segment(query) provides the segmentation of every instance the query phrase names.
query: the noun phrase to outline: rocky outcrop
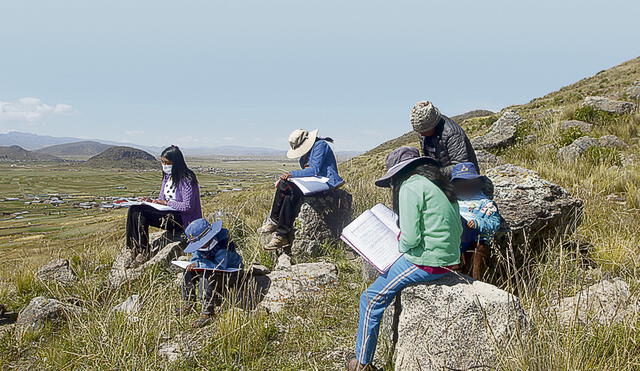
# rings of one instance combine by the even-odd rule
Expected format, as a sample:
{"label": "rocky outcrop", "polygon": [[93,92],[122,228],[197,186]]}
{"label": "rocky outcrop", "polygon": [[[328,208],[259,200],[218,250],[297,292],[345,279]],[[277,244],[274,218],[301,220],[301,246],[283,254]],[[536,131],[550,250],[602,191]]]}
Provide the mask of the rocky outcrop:
{"label": "rocky outcrop", "polygon": [[475,152],[476,156],[481,172],[483,172],[489,169],[500,165],[504,163],[504,160],[500,157],[493,154],[485,150],[476,150]]}
{"label": "rocky outcrop", "polygon": [[63,284],[68,284],[73,282],[77,280],[77,277],[71,269],[69,261],[66,259],[57,259],[39,268],[35,275],[37,279],[38,279],[44,282],[57,282]]}
{"label": "rocky outcrop", "polygon": [[304,197],[301,203],[300,211],[294,225],[295,227],[295,237],[291,247],[292,256],[308,255],[312,255],[316,256],[321,254],[323,244],[330,243],[338,239],[344,227],[350,223],[352,210],[352,196],[347,192],[341,189],[337,189],[321,195],[316,195],[309,197]]}
{"label": "rocky outcrop", "polygon": [[583,132],[584,133],[588,133],[592,131],[593,127],[593,125],[589,123],[583,121],[575,120],[565,120],[567,121],[562,121],[559,126],[560,129],[563,130],[577,129]]}
{"label": "rocky outcrop", "polygon": [[640,100],[640,81],[635,81],[634,84],[626,89],[626,93],[629,98],[637,100]]}
{"label": "rocky outcrop", "polygon": [[47,321],[60,321],[65,319],[70,315],[79,314],[83,311],[82,308],[53,299],[42,297],[34,297],[27,306],[20,311],[16,324],[18,327],[36,329],[42,328]]}
{"label": "rocky outcrop", "polygon": [[518,126],[524,121],[516,111],[506,111],[491,127],[486,134],[471,140],[474,149],[482,149],[487,150],[505,148],[515,143]]}
{"label": "rocky outcrop", "polygon": [[112,289],[118,288],[124,284],[135,280],[142,276],[144,272],[154,267],[168,267],[171,261],[177,259],[183,252],[180,242],[175,242],[169,244],[164,247],[155,255],[145,263],[135,268],[131,269],[126,268],[126,264],[130,256],[128,248],[124,248],[116,258],[113,264],[109,275],[108,282]]}
{"label": "rocky outcrop", "polygon": [[582,154],[586,152],[590,147],[598,146],[599,144],[598,140],[587,136],[585,136],[575,140],[571,144],[566,146],[559,149],[557,155],[558,160],[565,161],[569,161],[569,162],[578,160]]}
{"label": "rocky outcrop", "polygon": [[287,256],[283,254],[280,258],[276,269],[266,276],[270,279],[270,287],[260,306],[269,312],[279,312],[286,304],[299,299],[311,297],[320,293],[328,286],[335,284],[338,279],[336,265],[324,262],[312,263],[304,263],[292,265]]}
{"label": "rocky outcrop", "polygon": [[606,135],[599,138],[598,139],[598,145],[603,147],[612,148],[616,148],[620,149],[625,148],[628,146],[625,142],[616,136],[614,135]]}
{"label": "rocky outcrop", "polygon": [[393,324],[386,323],[383,327],[387,338],[397,339],[394,346],[395,370],[445,370],[494,369],[498,350],[515,341],[520,333],[526,329],[528,321],[527,317],[521,306],[518,298],[492,285],[454,274],[450,274],[429,284],[410,287],[403,290],[398,304],[389,307],[385,314],[385,321],[393,320]]}
{"label": "rocky outcrop", "polygon": [[604,111],[617,114],[628,114],[634,112],[636,107],[634,103],[623,101],[614,100],[606,97],[598,96],[589,96],[583,101],[582,106],[588,106],[598,110]]}
{"label": "rocky outcrop", "polygon": [[583,205],[582,201],[570,195],[566,190],[559,186],[541,178],[536,172],[510,164],[505,164],[489,170],[485,175],[492,180],[494,187],[494,197],[504,221],[496,239],[499,249],[494,249],[497,254],[507,254],[509,258],[502,256],[504,263],[516,261],[517,266],[521,264],[525,256],[530,253],[538,253],[542,251],[546,240],[574,231],[581,220]]}
{"label": "rocky outcrop", "polygon": [[640,310],[640,304],[637,298],[632,297],[627,283],[619,278],[611,280],[605,280],[591,286],[581,291],[573,297],[565,298],[561,300],[556,304],[549,308],[549,314],[556,315],[559,322],[566,325],[575,324],[586,325],[592,323],[603,325],[609,325],[635,317]]}

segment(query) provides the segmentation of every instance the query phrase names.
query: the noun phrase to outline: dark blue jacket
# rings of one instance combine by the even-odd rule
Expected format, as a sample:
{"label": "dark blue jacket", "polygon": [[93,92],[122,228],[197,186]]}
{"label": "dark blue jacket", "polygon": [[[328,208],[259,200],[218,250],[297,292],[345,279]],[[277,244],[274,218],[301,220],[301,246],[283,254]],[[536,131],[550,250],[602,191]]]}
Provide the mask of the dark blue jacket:
{"label": "dark blue jacket", "polygon": [[339,175],[336,158],[329,144],[324,140],[317,140],[314,144],[310,152],[306,156],[301,157],[300,162],[301,170],[295,170],[291,172],[291,176],[295,178],[304,177],[312,177],[312,176],[329,178],[328,184],[331,188],[335,188],[345,182]]}

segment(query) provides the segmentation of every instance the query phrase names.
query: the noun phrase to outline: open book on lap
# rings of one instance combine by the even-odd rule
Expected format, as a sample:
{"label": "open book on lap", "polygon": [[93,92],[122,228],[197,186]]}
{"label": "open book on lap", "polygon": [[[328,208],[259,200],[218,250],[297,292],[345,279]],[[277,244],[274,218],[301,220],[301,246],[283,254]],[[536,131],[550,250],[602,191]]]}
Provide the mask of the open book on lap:
{"label": "open book on lap", "polygon": [[328,184],[329,178],[325,177],[304,177],[294,178],[292,177],[287,180],[293,183],[302,191],[304,195],[314,194],[326,191],[330,189],[330,187]]}
{"label": "open book on lap", "polygon": [[398,236],[400,231],[397,225],[397,215],[385,206],[381,204],[378,204],[371,209],[366,211],[357,218],[344,229],[340,238],[356,251],[376,269],[381,273],[385,273],[402,255],[398,250]]}
{"label": "open book on lap", "polygon": [[[238,268],[223,269],[207,268],[195,268],[192,270],[197,271],[209,271],[226,272],[230,273],[233,272],[237,272],[241,270]],[[189,265],[193,263],[194,262],[188,261],[172,261],[171,263],[183,269],[186,269]]]}
{"label": "open book on lap", "polygon": [[122,201],[117,201],[113,204],[122,207],[127,207],[131,206],[144,205],[152,207],[160,211],[178,211],[173,208],[169,206],[157,204],[155,203],[143,201],[129,200],[120,200]]}

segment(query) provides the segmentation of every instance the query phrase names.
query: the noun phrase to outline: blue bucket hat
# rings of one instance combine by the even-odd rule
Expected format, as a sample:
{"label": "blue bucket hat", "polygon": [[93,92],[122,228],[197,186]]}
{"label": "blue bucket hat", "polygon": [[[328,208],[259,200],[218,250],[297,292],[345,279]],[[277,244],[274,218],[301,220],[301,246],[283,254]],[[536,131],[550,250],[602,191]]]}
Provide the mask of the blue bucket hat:
{"label": "blue bucket hat", "polygon": [[[190,223],[185,230],[186,239],[188,244],[187,248],[183,251],[187,253],[191,253],[198,250],[208,251],[214,248],[218,242],[228,238],[228,233],[221,233],[222,229],[222,221],[218,221],[212,224],[210,224],[205,218],[200,218]],[[202,248],[210,242],[211,242],[206,248]]]}
{"label": "blue bucket hat", "polygon": [[479,175],[475,165],[471,162],[462,162],[454,166],[452,170],[451,181],[458,179],[477,179],[482,177],[482,175]]}

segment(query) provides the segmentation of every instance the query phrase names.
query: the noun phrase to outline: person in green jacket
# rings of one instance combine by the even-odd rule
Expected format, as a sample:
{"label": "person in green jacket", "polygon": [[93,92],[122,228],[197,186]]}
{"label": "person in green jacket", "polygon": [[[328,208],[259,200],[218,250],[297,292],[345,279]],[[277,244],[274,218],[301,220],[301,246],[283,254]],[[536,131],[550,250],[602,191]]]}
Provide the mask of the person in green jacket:
{"label": "person in green jacket", "polygon": [[358,331],[356,345],[356,357],[348,363],[347,370],[352,371],[376,370],[372,363],[376,348],[380,323],[385,309],[403,288],[435,280],[450,272],[460,261],[460,248],[462,229],[457,201],[451,183],[440,170],[436,161],[426,157],[421,157],[417,149],[410,147],[400,147],[389,154],[386,161],[387,173],[380,179],[376,181],[376,186],[392,188],[394,211],[398,214],[400,231],[398,249],[404,254],[395,262],[385,274],[379,276],[361,295]]}

